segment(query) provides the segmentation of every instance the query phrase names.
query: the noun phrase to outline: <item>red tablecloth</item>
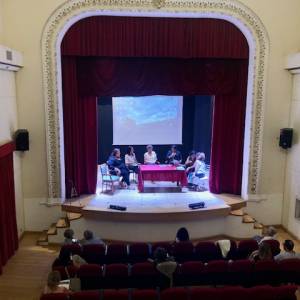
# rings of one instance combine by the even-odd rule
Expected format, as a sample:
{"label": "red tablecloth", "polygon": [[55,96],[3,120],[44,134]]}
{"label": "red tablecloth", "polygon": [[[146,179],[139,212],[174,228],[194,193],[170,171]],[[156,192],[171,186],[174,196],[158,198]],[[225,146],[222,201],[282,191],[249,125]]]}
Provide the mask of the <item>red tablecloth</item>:
{"label": "red tablecloth", "polygon": [[181,186],[186,186],[187,184],[187,178],[185,170],[177,170],[175,166],[165,165],[140,165],[139,169],[138,184],[138,189],[141,193],[144,189],[144,182],[145,180],[154,181],[167,181],[176,182],[180,183]]}

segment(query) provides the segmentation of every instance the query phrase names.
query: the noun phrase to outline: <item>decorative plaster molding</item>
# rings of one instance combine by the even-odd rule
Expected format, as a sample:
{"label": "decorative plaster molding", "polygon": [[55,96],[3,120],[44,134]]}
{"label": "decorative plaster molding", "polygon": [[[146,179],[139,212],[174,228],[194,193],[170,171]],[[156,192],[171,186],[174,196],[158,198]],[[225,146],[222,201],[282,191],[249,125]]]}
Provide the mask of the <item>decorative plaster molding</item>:
{"label": "decorative plaster molding", "polygon": [[46,116],[48,175],[48,183],[49,197],[55,198],[64,196],[64,166],[62,104],[60,56],[60,44],[64,34],[70,26],[79,20],[86,17],[96,15],[141,16],[159,17],[212,18],[224,19],[236,25],[244,34],[248,41],[250,48],[247,106],[250,135],[248,161],[243,163],[248,163],[247,174],[243,173],[243,177],[247,178],[247,185],[244,194],[254,194],[258,192],[262,147],[263,115],[265,91],[266,66],[269,50],[269,41],[267,33],[261,21],[255,13],[240,2],[233,0],[75,0],[67,1],[55,10],[48,20],[43,30],[42,43],[42,57],[44,92]]}

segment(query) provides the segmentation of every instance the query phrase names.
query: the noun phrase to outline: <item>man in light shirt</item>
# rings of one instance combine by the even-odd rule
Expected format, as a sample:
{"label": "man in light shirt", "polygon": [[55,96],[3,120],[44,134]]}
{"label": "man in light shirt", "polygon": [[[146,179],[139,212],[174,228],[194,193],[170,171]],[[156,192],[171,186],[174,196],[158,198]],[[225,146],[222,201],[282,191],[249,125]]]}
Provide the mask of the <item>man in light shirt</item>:
{"label": "man in light shirt", "polygon": [[153,151],[153,147],[152,145],[148,145],[147,147],[147,151],[144,155],[144,164],[154,164],[158,163],[157,156],[155,152]]}
{"label": "man in light shirt", "polygon": [[278,261],[286,259],[296,259],[294,258],[300,259],[300,255],[294,251],[294,242],[291,240],[285,240],[283,244],[284,251],[279,254],[273,258],[277,261]]}

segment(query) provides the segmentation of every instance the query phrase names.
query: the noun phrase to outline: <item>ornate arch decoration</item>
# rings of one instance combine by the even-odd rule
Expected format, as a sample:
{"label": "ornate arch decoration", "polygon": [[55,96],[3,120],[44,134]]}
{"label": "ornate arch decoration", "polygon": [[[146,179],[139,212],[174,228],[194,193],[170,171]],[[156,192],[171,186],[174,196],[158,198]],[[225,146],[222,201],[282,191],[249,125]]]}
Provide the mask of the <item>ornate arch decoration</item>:
{"label": "ornate arch decoration", "polygon": [[245,129],[242,197],[246,198],[250,194],[257,194],[259,189],[262,146],[264,106],[266,80],[266,70],[269,51],[269,38],[264,26],[258,16],[250,9],[236,0],[75,0],[67,1],[55,10],[46,22],[43,32],[41,43],[45,108],[48,173],[48,198],[64,198],[64,150],[62,100],[61,61],[60,46],[63,36],[72,25],[81,19],[91,16],[102,15],[163,17],[190,18],[213,18],[226,20],[236,25],[245,36],[249,45],[249,63]]}

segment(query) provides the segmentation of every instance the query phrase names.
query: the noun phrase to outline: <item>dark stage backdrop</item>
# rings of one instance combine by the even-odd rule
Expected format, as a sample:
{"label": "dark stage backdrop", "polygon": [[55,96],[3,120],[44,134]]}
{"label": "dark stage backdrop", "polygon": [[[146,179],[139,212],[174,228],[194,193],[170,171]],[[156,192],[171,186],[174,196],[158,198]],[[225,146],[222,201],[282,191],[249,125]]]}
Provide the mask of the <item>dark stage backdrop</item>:
{"label": "dark stage backdrop", "polygon": [[[205,152],[206,156],[206,163],[210,162],[211,137],[212,121],[212,96],[184,96],[183,101],[183,126],[182,130],[183,144],[178,146],[178,148],[181,152],[185,161],[186,158],[190,150],[194,149],[197,151]],[[126,154],[127,146],[113,146],[112,99],[111,97],[100,97],[98,100],[98,163],[100,164],[106,162],[112,150],[112,148],[117,147],[121,149],[122,157]],[[166,154],[170,147],[169,145],[154,145],[154,149],[158,156],[160,163],[164,161]],[[134,145],[136,155],[139,162],[143,162],[143,155],[146,151],[146,145]]]}

